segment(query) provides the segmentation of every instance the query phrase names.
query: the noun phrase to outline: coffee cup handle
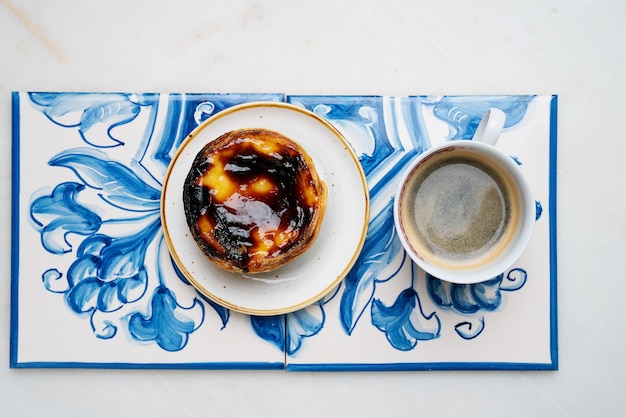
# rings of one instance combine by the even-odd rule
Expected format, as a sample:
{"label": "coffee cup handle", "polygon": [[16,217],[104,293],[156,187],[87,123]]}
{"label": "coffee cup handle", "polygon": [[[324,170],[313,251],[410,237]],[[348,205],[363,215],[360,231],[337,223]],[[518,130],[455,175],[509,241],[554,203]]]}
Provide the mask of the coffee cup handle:
{"label": "coffee cup handle", "polygon": [[482,142],[493,146],[496,144],[503,129],[507,115],[501,110],[497,108],[490,108],[483,117],[474,134],[472,140]]}

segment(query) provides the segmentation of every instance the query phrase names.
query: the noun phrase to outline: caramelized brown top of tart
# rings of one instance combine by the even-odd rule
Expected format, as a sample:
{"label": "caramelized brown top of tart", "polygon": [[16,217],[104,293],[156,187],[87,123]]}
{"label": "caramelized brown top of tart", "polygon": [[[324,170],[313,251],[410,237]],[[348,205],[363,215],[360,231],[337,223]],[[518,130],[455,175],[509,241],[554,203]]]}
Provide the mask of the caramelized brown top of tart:
{"label": "caramelized brown top of tart", "polygon": [[198,153],[186,178],[183,189],[183,201],[187,223],[196,242],[205,255],[218,266],[230,271],[255,273],[271,271],[292,260],[308,249],[315,239],[320,228],[326,204],[326,187],[319,178],[311,159],[304,149],[292,140],[279,133],[264,129],[243,129],[228,132],[208,144]]}

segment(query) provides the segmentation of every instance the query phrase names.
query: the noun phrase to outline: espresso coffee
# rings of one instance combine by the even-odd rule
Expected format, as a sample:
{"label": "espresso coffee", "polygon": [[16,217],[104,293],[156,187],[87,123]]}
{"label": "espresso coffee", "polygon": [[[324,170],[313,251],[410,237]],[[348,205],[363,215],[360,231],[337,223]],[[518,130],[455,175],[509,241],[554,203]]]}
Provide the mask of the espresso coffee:
{"label": "espresso coffee", "polygon": [[401,205],[406,235],[417,253],[428,262],[448,269],[475,267],[496,257],[507,245],[515,231],[519,216],[520,199],[516,194],[511,178],[503,168],[487,162],[470,150],[460,148],[434,154],[419,165],[419,174],[414,176],[407,185]]}

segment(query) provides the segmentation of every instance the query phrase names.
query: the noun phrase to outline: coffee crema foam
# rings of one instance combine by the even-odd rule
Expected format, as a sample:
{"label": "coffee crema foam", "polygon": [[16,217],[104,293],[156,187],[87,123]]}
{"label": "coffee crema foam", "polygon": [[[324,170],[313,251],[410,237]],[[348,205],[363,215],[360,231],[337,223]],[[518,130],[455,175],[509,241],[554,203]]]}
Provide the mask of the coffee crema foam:
{"label": "coffee crema foam", "polygon": [[401,209],[407,224],[404,229],[407,237],[417,251],[427,262],[447,268],[474,268],[498,256],[506,246],[514,234],[518,223],[520,207],[519,198],[515,194],[512,180],[504,170],[483,161],[470,151],[458,149],[453,151],[454,155],[445,152],[432,156],[421,164],[421,173],[417,175],[407,184]]}

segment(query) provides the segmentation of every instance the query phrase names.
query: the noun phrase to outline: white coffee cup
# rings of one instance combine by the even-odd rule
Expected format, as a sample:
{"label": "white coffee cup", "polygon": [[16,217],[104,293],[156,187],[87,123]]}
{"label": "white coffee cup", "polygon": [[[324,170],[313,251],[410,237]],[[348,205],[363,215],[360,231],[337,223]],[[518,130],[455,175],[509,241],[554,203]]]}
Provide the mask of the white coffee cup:
{"label": "white coffee cup", "polygon": [[463,284],[477,283],[491,279],[504,272],[514,264],[524,251],[531,237],[535,221],[535,201],[528,182],[518,164],[509,156],[496,149],[495,145],[503,128],[506,116],[501,110],[492,108],[484,116],[472,140],[453,140],[425,151],[408,168],[401,179],[394,203],[394,221],[399,238],[411,259],[426,272],[442,280]]}

